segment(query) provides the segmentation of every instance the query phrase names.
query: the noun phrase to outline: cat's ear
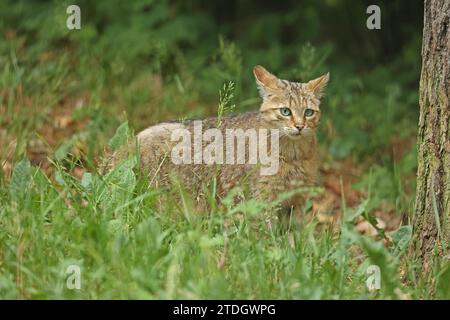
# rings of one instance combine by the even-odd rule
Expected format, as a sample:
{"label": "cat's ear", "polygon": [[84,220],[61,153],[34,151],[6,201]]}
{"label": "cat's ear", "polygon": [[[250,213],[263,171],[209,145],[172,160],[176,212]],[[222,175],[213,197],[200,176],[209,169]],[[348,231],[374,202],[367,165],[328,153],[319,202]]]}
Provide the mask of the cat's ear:
{"label": "cat's ear", "polygon": [[319,100],[324,94],[324,90],[329,80],[330,75],[328,73],[308,82],[307,84],[307,88],[314,93],[314,94]]}
{"label": "cat's ear", "polygon": [[274,75],[268,71],[263,67],[258,65],[253,68],[253,71],[259,91],[262,98],[266,98],[275,93],[279,90],[279,79]]}

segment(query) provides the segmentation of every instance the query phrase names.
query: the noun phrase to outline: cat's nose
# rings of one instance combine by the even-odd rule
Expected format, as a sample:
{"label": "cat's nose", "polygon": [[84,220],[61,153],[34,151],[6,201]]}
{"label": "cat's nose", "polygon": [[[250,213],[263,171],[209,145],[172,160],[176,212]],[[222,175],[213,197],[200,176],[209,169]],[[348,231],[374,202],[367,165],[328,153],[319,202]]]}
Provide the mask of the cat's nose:
{"label": "cat's nose", "polygon": [[304,127],[304,125],[298,124],[295,125],[295,126],[300,133]]}

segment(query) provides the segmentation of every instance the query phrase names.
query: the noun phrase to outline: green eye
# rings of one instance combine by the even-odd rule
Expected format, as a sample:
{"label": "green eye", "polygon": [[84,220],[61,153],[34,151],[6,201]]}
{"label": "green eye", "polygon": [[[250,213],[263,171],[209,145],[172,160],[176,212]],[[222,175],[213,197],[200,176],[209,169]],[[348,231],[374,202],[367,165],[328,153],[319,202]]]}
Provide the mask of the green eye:
{"label": "green eye", "polygon": [[291,110],[289,108],[285,107],[281,108],[280,109],[280,113],[284,116],[290,116],[291,114]]}
{"label": "green eye", "polygon": [[306,117],[310,117],[314,114],[314,110],[310,109],[306,109],[304,113],[304,114]]}

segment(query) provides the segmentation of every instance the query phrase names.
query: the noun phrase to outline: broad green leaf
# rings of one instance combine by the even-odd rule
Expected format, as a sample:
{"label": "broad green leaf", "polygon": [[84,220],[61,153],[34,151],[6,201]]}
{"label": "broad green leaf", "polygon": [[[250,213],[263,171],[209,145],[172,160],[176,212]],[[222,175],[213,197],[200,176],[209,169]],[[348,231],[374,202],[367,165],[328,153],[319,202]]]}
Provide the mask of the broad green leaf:
{"label": "broad green leaf", "polygon": [[348,222],[353,222],[355,219],[366,211],[367,203],[368,205],[368,200],[365,200],[354,210],[345,216],[345,221]]}
{"label": "broad green leaf", "polygon": [[70,151],[72,148],[74,143],[73,139],[69,139],[69,140],[64,141],[57,149],[54,153],[54,156],[57,161],[60,161],[64,159]]}
{"label": "broad green leaf", "polygon": [[85,172],[82,177],[81,184],[86,190],[90,190],[91,189],[92,181],[92,173],[89,172]]}

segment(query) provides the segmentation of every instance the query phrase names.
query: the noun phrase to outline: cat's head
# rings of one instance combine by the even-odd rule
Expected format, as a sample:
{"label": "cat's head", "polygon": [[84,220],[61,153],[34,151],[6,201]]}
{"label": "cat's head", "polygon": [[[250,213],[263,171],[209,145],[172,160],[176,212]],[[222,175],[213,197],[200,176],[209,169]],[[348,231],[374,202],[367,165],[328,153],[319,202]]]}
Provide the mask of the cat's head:
{"label": "cat's head", "polygon": [[297,139],[305,135],[310,135],[314,133],[319,123],[320,117],[320,100],[323,95],[323,91],[327,84],[329,79],[329,73],[306,83],[292,82],[280,79],[269,72],[263,66],[256,66],[253,70],[260,94],[263,100],[260,110],[261,119],[271,128],[278,128],[282,136],[286,136],[293,139]]}

